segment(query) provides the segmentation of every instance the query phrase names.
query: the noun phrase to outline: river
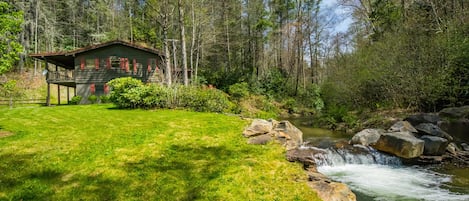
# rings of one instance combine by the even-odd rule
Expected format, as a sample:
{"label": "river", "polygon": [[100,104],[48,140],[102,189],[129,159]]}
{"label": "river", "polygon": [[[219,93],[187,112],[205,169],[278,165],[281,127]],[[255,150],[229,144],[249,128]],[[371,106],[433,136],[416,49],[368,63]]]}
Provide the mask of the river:
{"label": "river", "polygon": [[418,201],[422,200],[429,201],[469,201],[469,168],[457,168],[449,166],[433,165],[435,166],[416,166],[404,165],[399,158],[381,153],[371,148],[362,146],[355,146],[352,150],[332,148],[335,143],[349,140],[352,136],[323,129],[307,127],[302,124],[302,119],[288,119],[303,132],[303,137],[305,144],[304,148],[318,147],[324,150],[325,154],[317,156],[318,171],[326,175],[333,180],[347,184],[357,196],[357,201],[394,201],[392,200]]}

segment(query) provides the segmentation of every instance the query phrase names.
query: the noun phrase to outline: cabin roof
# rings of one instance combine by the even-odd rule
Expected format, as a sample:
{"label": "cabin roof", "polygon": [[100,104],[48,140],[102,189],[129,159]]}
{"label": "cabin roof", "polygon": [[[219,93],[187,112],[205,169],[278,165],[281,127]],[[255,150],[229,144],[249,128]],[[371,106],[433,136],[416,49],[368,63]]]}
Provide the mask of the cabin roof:
{"label": "cabin roof", "polygon": [[116,40],[80,48],[70,51],[49,52],[29,54],[29,56],[39,60],[43,60],[56,65],[63,67],[67,69],[74,69],[74,58],[78,55],[82,53],[95,50],[101,48],[114,45],[121,45],[129,47],[150,53],[157,55],[161,57],[165,56],[158,50],[138,45],[128,42],[120,40]]}

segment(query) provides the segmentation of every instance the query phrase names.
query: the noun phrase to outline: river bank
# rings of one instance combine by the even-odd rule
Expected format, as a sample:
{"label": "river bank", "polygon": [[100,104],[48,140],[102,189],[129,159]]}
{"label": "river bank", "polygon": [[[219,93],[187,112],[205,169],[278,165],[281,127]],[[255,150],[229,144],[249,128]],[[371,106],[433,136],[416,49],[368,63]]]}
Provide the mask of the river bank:
{"label": "river bank", "polygon": [[[311,126],[311,118],[290,118],[294,125],[304,132],[304,149],[313,149],[310,155],[314,155],[310,159],[314,160],[320,173],[326,175],[334,181],[342,182],[348,185],[356,195],[358,200],[373,200],[385,198],[389,200],[469,200],[469,169],[467,165],[467,160],[461,157],[457,158],[451,153],[452,147],[442,156],[431,156],[422,158],[436,158],[440,161],[431,160],[424,163],[420,160],[403,160],[387,153],[379,152],[372,148],[359,145],[351,146],[349,143],[353,135],[342,132],[313,128]],[[453,108],[441,111],[442,115],[421,113],[399,118],[385,118],[390,121],[406,120],[410,121],[414,124],[424,123],[428,126],[431,122],[450,130],[453,136],[449,136],[451,143],[460,153],[464,153],[464,146],[468,137],[464,133],[464,126],[467,125],[464,119],[468,117],[466,108]],[[421,165],[415,165],[417,161]]]}

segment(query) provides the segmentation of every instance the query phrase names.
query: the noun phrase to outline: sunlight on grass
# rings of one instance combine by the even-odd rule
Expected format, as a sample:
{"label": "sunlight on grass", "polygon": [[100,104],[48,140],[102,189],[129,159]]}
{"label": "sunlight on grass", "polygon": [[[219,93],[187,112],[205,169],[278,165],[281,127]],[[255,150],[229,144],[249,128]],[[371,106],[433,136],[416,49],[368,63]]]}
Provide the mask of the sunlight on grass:
{"label": "sunlight on grass", "polygon": [[303,181],[306,177],[300,165],[287,162],[284,158],[283,148],[276,144],[261,146],[247,145],[241,134],[243,127],[249,123],[238,118],[220,114],[165,110],[118,110],[109,105],[87,105],[79,106],[8,108],[0,108],[0,131],[12,133],[0,139],[0,200],[240,200],[319,200]]}

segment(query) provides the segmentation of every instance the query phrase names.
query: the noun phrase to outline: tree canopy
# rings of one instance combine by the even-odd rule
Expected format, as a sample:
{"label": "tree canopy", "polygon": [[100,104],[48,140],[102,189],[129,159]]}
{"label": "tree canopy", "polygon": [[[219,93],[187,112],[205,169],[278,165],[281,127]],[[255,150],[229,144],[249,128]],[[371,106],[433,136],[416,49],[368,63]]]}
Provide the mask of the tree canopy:
{"label": "tree canopy", "polygon": [[18,40],[18,35],[21,31],[21,25],[23,21],[23,15],[21,11],[16,11],[11,5],[6,2],[0,2],[0,56],[0,74],[4,73],[13,67],[15,63],[18,59],[18,53],[22,51],[22,47]]}

